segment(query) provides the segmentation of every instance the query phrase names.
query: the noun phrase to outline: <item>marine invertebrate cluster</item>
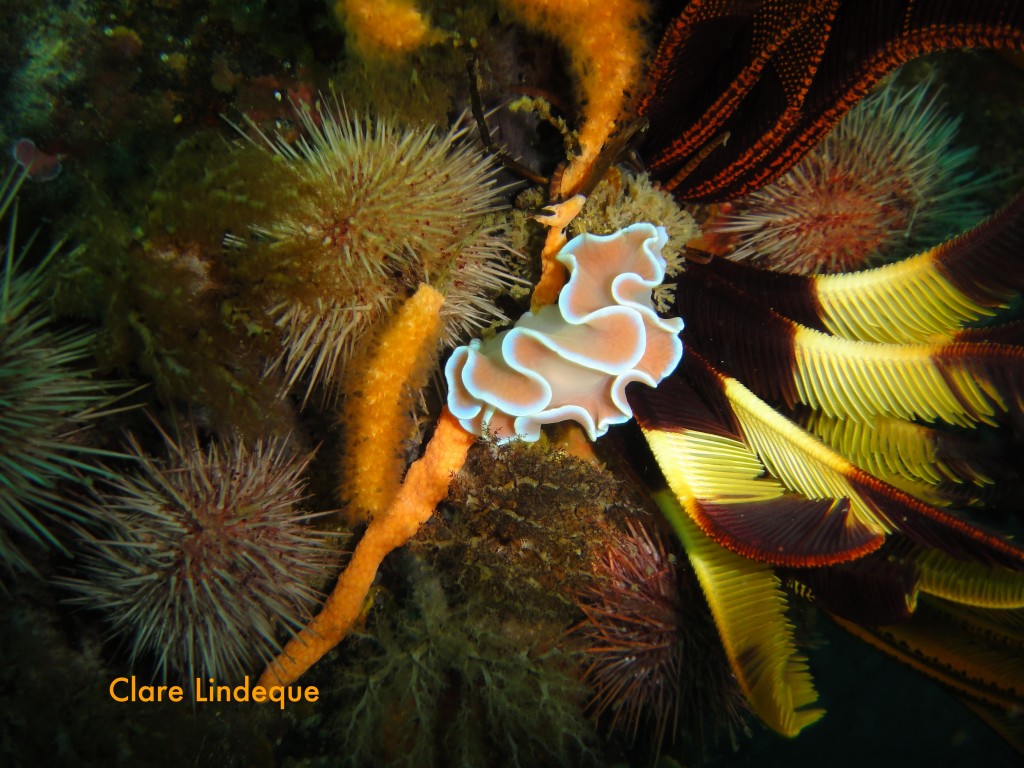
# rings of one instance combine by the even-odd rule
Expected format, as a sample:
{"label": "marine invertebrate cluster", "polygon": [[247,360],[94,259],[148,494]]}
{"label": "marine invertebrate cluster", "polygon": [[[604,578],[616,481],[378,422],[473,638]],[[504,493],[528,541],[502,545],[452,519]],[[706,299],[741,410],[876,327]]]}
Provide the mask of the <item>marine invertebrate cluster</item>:
{"label": "marine invertebrate cluster", "polygon": [[105,474],[89,459],[108,453],[90,446],[82,432],[113,402],[103,382],[94,379],[88,366],[93,335],[83,330],[58,326],[46,308],[43,286],[45,270],[61,249],[56,245],[31,267],[25,264],[30,254],[31,238],[23,245],[17,240],[17,193],[23,177],[10,172],[0,183],[0,221],[7,229],[0,256],[0,419],[0,567],[14,571],[34,571],[21,546],[29,542],[49,548],[64,549],[54,534],[54,528],[78,517],[62,485],[81,483],[84,474]]}
{"label": "marine invertebrate cluster", "polygon": [[539,438],[541,425],[571,419],[581,424],[592,441],[606,432],[609,425],[628,421],[632,413],[625,399],[625,387],[634,380],[653,386],[674,369],[683,352],[677,336],[683,321],[661,319],[654,310],[650,293],[664,278],[665,261],[660,252],[668,239],[665,230],[649,224],[636,224],[610,236],[578,236],[559,253],[559,258],[572,274],[556,305],[524,314],[514,328],[485,341],[458,348],[446,364],[450,411],[467,430],[476,434],[494,434],[499,440]]}
{"label": "marine invertebrate cluster", "polygon": [[[978,501],[993,467],[969,446],[970,459],[915,473],[898,493],[874,474],[906,472],[949,449],[941,426],[918,423],[934,416],[956,424],[958,446],[970,445],[969,422],[1012,422],[986,436],[986,456],[1020,429],[1019,347],[938,342],[986,337],[986,329],[960,330],[1008,301],[1021,283],[1013,257],[1020,230],[1000,219],[990,229],[908,261],[885,273],[782,282],[726,262],[689,266],[678,288],[689,355],[657,388],[631,387],[628,403],[612,382],[623,373],[592,374],[569,357],[631,357],[614,344],[565,342],[581,329],[541,300],[522,325],[494,344],[495,387],[466,410],[472,432],[486,431],[483,415],[503,395],[538,382],[530,372],[501,370],[503,341],[525,337],[537,353],[563,352],[551,392],[596,434],[634,408],[674,493],[658,497],[706,594],[734,679],[758,716],[780,733],[793,735],[821,716],[782,584],[859,624],[900,623],[902,631],[866,633],[920,648],[918,659],[967,657],[944,665],[944,682],[1010,712],[1020,707],[1020,654],[991,652],[992,635],[1016,631],[997,612],[1022,604],[1019,546],[973,524],[957,507],[965,496]],[[367,163],[378,170],[345,187],[363,155],[336,151],[350,140],[371,144],[380,129],[329,106],[301,113],[307,143],[292,144],[292,134],[232,151],[226,161],[203,154],[195,185],[167,184],[126,259],[104,264],[124,284],[144,273],[146,298],[120,317],[148,358],[175,375],[202,355],[219,363],[204,380],[263,406],[251,383],[264,377],[270,390],[282,378],[311,394],[346,397],[343,473],[370,480],[367,530],[327,607],[264,673],[264,685],[297,676],[363,619],[387,652],[365,651],[376,640],[353,639],[320,674],[346,678],[345,714],[319,708],[304,725],[341,733],[342,746],[372,740],[352,761],[494,762],[580,755],[551,724],[579,720],[579,700],[564,696],[558,717],[542,718],[562,656],[534,655],[490,635],[531,631],[523,604],[514,606],[518,623],[481,621],[499,613],[479,598],[484,578],[506,578],[494,560],[518,556],[523,567],[487,596],[537,589],[553,602],[561,567],[594,565],[593,554],[555,523],[541,534],[524,535],[531,521],[506,514],[493,540],[446,551],[497,553],[464,566],[478,571],[460,581],[457,562],[437,570],[477,601],[437,593],[416,552],[381,560],[412,537],[446,492],[474,437],[444,410],[426,453],[399,488],[397,478],[416,447],[402,444],[406,385],[429,367],[438,334],[437,307],[475,306],[495,318],[487,292],[507,285],[500,258],[474,261],[472,243],[488,251],[489,213],[501,196],[473,192],[481,206],[440,234],[431,229],[448,201],[427,202],[428,216],[407,216],[408,199],[367,196],[371,209],[400,211],[375,242],[372,215],[353,207],[379,174],[393,180],[406,170],[387,161],[423,137],[395,129],[389,151]],[[925,49],[959,37],[958,19],[982,20],[966,32],[966,42],[1014,42],[1020,23],[1010,10],[1006,28],[992,31],[995,3],[962,8],[901,2],[868,29],[858,3],[692,1],[684,11],[685,40],[674,25],[658,58],[678,72],[655,71],[657,104],[683,105],[698,115],[694,153],[654,159],[671,184],[698,197],[738,195],[790,161],[818,128],[805,122],[854,99],[876,70],[911,52],[913,34]],[[588,190],[621,146],[609,133],[622,125],[627,94],[639,92],[635,54],[621,67],[619,43],[643,42],[636,23],[647,5],[516,1],[536,12],[524,22],[563,41],[578,79],[584,147],[553,187],[552,245],[578,225],[599,193],[562,200],[581,181]],[[657,605],[669,579],[657,546],[640,545],[639,564],[610,553],[605,596],[663,620],[680,606]],[[609,314],[631,307],[662,353],[652,383],[678,359],[677,324],[657,317],[647,276],[616,278],[617,268],[603,262],[602,291],[623,298]],[[889,455],[868,473],[851,454],[869,448],[857,434],[894,434],[876,427],[883,421],[914,428],[880,448]],[[148,540],[133,547],[96,543],[88,563],[98,571],[141,566],[127,552],[153,552]],[[925,637],[943,618],[987,628],[970,643]],[[526,397],[524,432],[556,417],[551,402]],[[528,489],[534,475],[513,474],[499,491],[524,502],[544,498]],[[149,333],[155,319],[186,318],[187,331],[173,336]],[[184,375],[169,392],[208,405],[212,389],[190,388]],[[795,422],[817,406],[811,426],[838,444],[832,453]],[[849,40],[860,33],[889,47],[865,65],[866,48]],[[440,621],[425,629],[406,625],[411,604]],[[597,494],[579,507],[604,500],[602,488],[567,484],[557,494]],[[191,205],[191,223],[208,214],[210,225],[176,227],[188,218],[156,218]],[[670,672],[691,656],[669,655],[659,637],[656,653]],[[472,508],[482,495],[468,494],[436,524]],[[664,113],[644,110],[655,119],[654,153],[665,138]],[[689,65],[717,55],[739,57],[723,68]],[[542,313],[553,319],[540,336],[525,333]],[[650,718],[669,732],[672,704]],[[982,606],[978,613],[947,608],[947,599]],[[581,278],[575,273],[564,300],[570,306]],[[599,621],[621,619],[608,600]],[[410,586],[389,603],[389,588],[404,581]],[[501,438],[519,429],[511,413]],[[856,419],[860,431],[829,428]],[[413,12],[414,3],[375,6]],[[464,539],[488,527],[459,527]],[[302,429],[321,416],[315,403]],[[219,606],[196,608],[220,620]],[[517,679],[514,697],[499,681]],[[627,645],[612,640],[606,659]],[[129,612],[127,599],[108,611]],[[111,520],[112,536],[128,529]],[[631,668],[646,670],[644,653]],[[243,420],[262,432],[267,422]]]}
{"label": "marine invertebrate cluster", "polygon": [[[712,607],[738,681],[758,715],[778,731],[791,736],[822,716],[806,665],[797,651],[775,567],[833,565],[866,557],[888,537],[899,537],[919,546],[964,551],[992,570],[984,580],[1001,580],[1019,555],[1016,548],[955,519],[873,486],[870,479],[844,465],[839,471],[833,463],[818,475],[790,464],[812,451],[750,398],[735,378],[704,376],[704,357],[697,357],[687,375],[703,384],[712,379],[710,399],[728,401],[739,429],[731,432],[704,412],[681,427],[659,423],[661,403],[644,420],[648,433],[668,432],[667,447],[655,447],[674,479],[685,478],[673,487],[688,516],[667,511],[686,542],[709,596],[721,588],[723,596]],[[452,423],[461,402],[457,391],[423,462],[414,466],[392,509],[401,511],[401,519],[388,510],[371,523],[364,539],[366,556],[340,580],[336,599],[300,639],[264,673],[267,683],[292,679],[351,627],[382,557],[412,534],[447,487],[445,475],[457,467],[468,445]],[[717,334],[732,343],[718,363],[738,367],[743,378],[776,377],[763,358],[776,348],[765,341],[779,325],[775,318],[747,323],[720,317],[727,305],[742,304],[744,318],[756,310],[741,292],[729,302],[714,279],[694,268],[694,281],[681,292],[681,305],[698,326],[690,334],[700,347],[715,349],[712,339]],[[871,396],[864,367],[846,360],[858,356],[838,342],[831,346],[850,354],[837,364],[811,343],[815,338],[796,330],[794,353],[804,367],[794,388],[804,400],[826,401],[836,411],[862,404],[878,412],[892,391],[883,384],[884,396]],[[992,416],[992,403],[964,382],[962,366],[950,384],[952,397],[939,397],[931,412],[923,408],[936,377],[924,364],[905,374],[921,384],[906,396],[913,406],[898,415],[951,413],[963,418]],[[736,481],[740,498],[720,490],[696,470],[698,466],[715,475],[701,451],[708,450],[723,464],[719,475]],[[912,514],[894,515],[872,493],[888,494]],[[467,383],[458,366],[472,354],[460,351],[449,370],[450,380]],[[735,510],[748,502],[782,514],[750,516]],[[850,374],[863,398],[838,389],[844,373]],[[548,403],[526,398],[522,416],[542,412]],[[484,412],[478,387],[467,420]],[[780,432],[794,444],[780,449],[769,435]],[[828,377],[811,368],[811,359],[826,359]],[[992,376],[985,391],[1003,393],[1004,382]],[[441,463],[431,460],[433,451],[446,451],[446,445],[454,448]],[[793,390],[781,386],[773,395],[782,403]],[[580,417],[597,434],[602,420]],[[681,453],[687,456],[683,471],[671,466]],[[575,372],[555,377],[581,384]],[[414,504],[406,504],[406,491],[419,495]],[[782,475],[778,483],[763,476],[766,471]],[[533,342],[546,353],[557,345]],[[486,417],[469,427],[482,432]],[[704,440],[702,426],[719,439]],[[519,428],[505,427],[509,437]],[[699,295],[713,290],[714,299]],[[961,412],[951,402],[960,398]],[[570,304],[571,289],[562,296]],[[809,498],[796,498],[796,489]]]}
{"label": "marine invertebrate cluster", "polygon": [[870,265],[883,255],[894,261],[961,232],[982,218],[982,208],[972,197],[985,182],[972,174],[970,162],[976,150],[953,147],[959,120],[944,116],[928,79],[911,87],[903,88],[891,82],[857,104],[814,149],[776,181],[728,204],[726,212],[710,221],[705,234],[722,236],[733,243],[728,258],[752,261],[782,272],[808,273],[853,271]]}
{"label": "marine invertebrate cluster", "polygon": [[[260,683],[268,686],[292,682],[342,639],[352,626],[383,557],[412,537],[447,493],[453,475],[463,465],[472,442],[485,430],[500,430],[499,439],[510,440],[521,429],[536,440],[541,424],[571,419],[579,421],[593,437],[631,416],[623,394],[627,383],[637,380],[652,386],[674,368],[683,352],[677,334],[682,321],[660,319],[651,305],[651,291],[663,278],[665,264],[659,252],[666,239],[664,229],[641,223],[610,237],[582,236],[565,250],[564,259],[573,272],[569,288],[560,299],[559,307],[537,316],[542,340],[532,345],[546,360],[527,366],[512,359],[511,367],[497,354],[493,362],[467,347],[456,351],[451,360],[469,357],[470,363],[450,362],[445,371],[450,384],[449,399],[423,457],[413,463],[387,510],[374,517],[320,614],[285,649],[264,672]],[[514,397],[518,388],[526,391],[521,404],[508,409],[517,423],[493,423],[494,409],[487,411],[470,397],[488,397],[472,382],[473,362],[499,371],[490,382],[491,392]],[[509,334],[530,326],[533,315],[528,313]],[[555,383],[560,401],[553,403],[551,382]],[[608,357],[594,364],[595,353]],[[523,374],[532,366],[538,373]]]}
{"label": "marine invertebrate cluster", "polygon": [[318,596],[317,587],[335,556],[324,535],[307,525],[312,515],[304,509],[304,474],[311,457],[294,457],[284,440],[259,441],[250,447],[239,441],[202,444],[194,427],[186,427],[175,437],[163,434],[167,455],[163,460],[147,455],[134,437],[128,443],[138,471],[110,477],[88,506],[88,512],[106,520],[107,532],[82,544],[83,574],[64,583],[76,593],[73,602],[101,611],[114,634],[127,641],[133,662],[152,658],[164,678],[174,674],[188,681],[208,675],[225,682],[241,678],[255,658],[268,658],[278,649],[277,637],[302,625]]}

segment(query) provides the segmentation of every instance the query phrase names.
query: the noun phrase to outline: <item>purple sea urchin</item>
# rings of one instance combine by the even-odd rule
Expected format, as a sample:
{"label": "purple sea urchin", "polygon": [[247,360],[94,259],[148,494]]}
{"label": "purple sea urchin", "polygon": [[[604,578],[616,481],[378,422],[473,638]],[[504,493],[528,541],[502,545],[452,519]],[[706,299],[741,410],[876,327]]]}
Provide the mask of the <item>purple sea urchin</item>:
{"label": "purple sea urchin", "polygon": [[858,104],[814,150],[773,183],[733,203],[729,212],[711,224],[711,233],[733,239],[734,247],[728,258],[752,261],[775,270],[802,274],[843,272],[867,267],[882,254],[894,260],[959,233],[980,219],[984,211],[971,195],[989,180],[972,176],[969,164],[976,150],[953,146],[960,120],[943,114],[929,79],[907,89],[890,83]]}
{"label": "purple sea urchin", "polygon": [[667,550],[661,535],[636,522],[628,522],[625,531],[612,533],[604,558],[599,562],[594,583],[577,595],[577,602],[587,618],[572,629],[571,636],[580,642],[589,661],[582,678],[592,691],[591,709],[597,717],[610,716],[610,727],[622,729],[635,744],[642,729],[650,729],[649,749],[655,753],[682,736],[700,749],[715,741],[723,730],[732,733],[742,721],[742,698],[719,648],[714,644],[715,630],[696,587],[691,589],[689,573]]}
{"label": "purple sea urchin", "polygon": [[204,450],[194,429],[189,429],[176,440],[164,434],[168,457],[165,463],[146,455],[133,436],[129,448],[138,461],[138,473],[113,478],[95,497],[94,506],[107,512],[110,531],[106,539],[85,542],[85,576],[65,583],[78,593],[73,602],[101,610],[115,634],[129,638],[132,658],[153,655],[165,678],[170,670],[192,677],[210,675],[219,680],[235,679],[259,657],[267,661],[279,648],[276,638],[280,629],[300,627],[309,617],[308,609],[319,597],[314,585],[333,558],[321,535],[306,525],[311,515],[301,509],[304,493],[303,474],[312,456],[294,459],[281,441],[258,442],[251,448],[239,442],[213,442]]}
{"label": "purple sea urchin", "polygon": [[492,216],[504,205],[494,162],[463,139],[465,130],[456,126],[442,135],[430,130],[404,130],[385,120],[356,120],[336,101],[333,109],[298,110],[307,135],[296,144],[263,136],[266,145],[286,162],[292,177],[291,187],[277,199],[271,223],[254,228],[255,240],[272,251],[291,289],[287,299],[271,309],[286,338],[280,363],[290,384],[308,379],[307,397],[314,388],[336,385],[338,372],[366,331],[395,308],[423,281],[445,294],[446,340],[451,344],[476,328],[507,319],[491,302],[493,295],[514,281],[504,265],[505,249],[500,242],[503,227]]}
{"label": "purple sea urchin", "polygon": [[656,743],[662,744],[667,733],[674,733],[679,722],[680,690],[684,646],[681,640],[684,620],[675,564],[670,560],[661,537],[653,536],[643,527],[628,524],[628,533],[614,538],[600,566],[596,583],[580,596],[580,606],[587,618],[574,632],[585,642],[587,654],[592,658],[583,679],[594,690],[593,709],[599,716],[609,711],[613,728],[621,724],[634,740],[644,720],[653,720]]}
{"label": "purple sea urchin", "polygon": [[19,246],[16,241],[16,196],[22,180],[10,173],[0,183],[0,220],[9,226],[0,257],[3,263],[0,281],[0,568],[26,572],[35,570],[19,549],[25,540],[46,547],[62,548],[51,529],[75,516],[59,485],[79,482],[82,473],[103,473],[85,459],[90,455],[106,453],[84,444],[78,433],[112,401],[102,384],[92,379],[90,371],[80,366],[90,358],[91,335],[82,331],[55,327],[41,296],[44,269],[60,249],[54,247],[34,267],[24,268],[29,246]]}

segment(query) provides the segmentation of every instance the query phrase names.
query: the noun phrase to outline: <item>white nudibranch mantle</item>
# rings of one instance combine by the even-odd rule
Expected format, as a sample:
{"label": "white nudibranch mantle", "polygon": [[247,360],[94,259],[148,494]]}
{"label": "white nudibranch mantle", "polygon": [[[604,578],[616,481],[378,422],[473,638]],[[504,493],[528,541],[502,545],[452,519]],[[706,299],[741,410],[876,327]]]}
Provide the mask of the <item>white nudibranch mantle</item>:
{"label": "white nudibranch mantle", "polygon": [[556,304],[523,315],[512,329],[456,349],[445,367],[449,409],[466,431],[482,435],[488,432],[502,442],[515,438],[537,441],[542,425],[575,419],[593,440],[604,434],[610,425],[628,421],[633,416],[625,395],[626,385],[637,380],[653,387],[676,368],[684,348],[678,336],[684,325],[680,318],[661,319],[653,308],[651,292],[664,279],[666,263],[660,252],[669,238],[664,228],[640,222],[607,236],[583,234],[570,241],[556,257],[571,272]]}

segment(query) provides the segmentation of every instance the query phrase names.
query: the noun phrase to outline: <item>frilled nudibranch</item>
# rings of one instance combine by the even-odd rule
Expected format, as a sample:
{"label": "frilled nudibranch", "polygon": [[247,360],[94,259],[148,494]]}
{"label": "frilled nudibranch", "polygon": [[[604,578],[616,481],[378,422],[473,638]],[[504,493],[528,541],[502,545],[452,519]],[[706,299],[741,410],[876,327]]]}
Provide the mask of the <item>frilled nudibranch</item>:
{"label": "frilled nudibranch", "polygon": [[581,235],[569,242],[556,257],[571,272],[557,303],[523,315],[514,328],[486,340],[475,340],[452,353],[445,370],[449,390],[448,407],[464,429],[474,434],[490,433],[502,442],[518,437],[530,441],[538,440],[541,425],[575,419],[593,440],[604,434],[610,425],[628,421],[633,416],[624,392],[628,383],[638,381],[654,387],[677,366],[684,348],[679,338],[683,320],[659,318],[652,305],[651,291],[663,281],[666,263],[660,252],[668,240],[665,228],[639,222],[609,236]]}

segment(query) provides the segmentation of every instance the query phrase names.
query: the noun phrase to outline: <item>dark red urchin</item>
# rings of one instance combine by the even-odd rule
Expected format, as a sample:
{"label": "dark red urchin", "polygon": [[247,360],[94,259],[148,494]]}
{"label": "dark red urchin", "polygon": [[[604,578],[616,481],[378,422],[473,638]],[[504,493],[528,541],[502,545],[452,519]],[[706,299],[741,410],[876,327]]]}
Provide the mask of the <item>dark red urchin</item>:
{"label": "dark red urchin", "polygon": [[742,718],[742,698],[729,673],[728,664],[714,640],[715,629],[696,585],[689,582],[686,568],[668,551],[660,534],[630,520],[624,531],[613,533],[593,584],[577,596],[577,601],[586,618],[571,631],[590,660],[582,679],[594,693],[589,706],[594,717],[610,716],[610,728],[622,728],[634,744],[643,727],[651,728],[653,751],[658,754],[667,741],[673,743],[682,729],[701,746],[706,723],[712,726],[714,736],[722,727],[732,731]]}

